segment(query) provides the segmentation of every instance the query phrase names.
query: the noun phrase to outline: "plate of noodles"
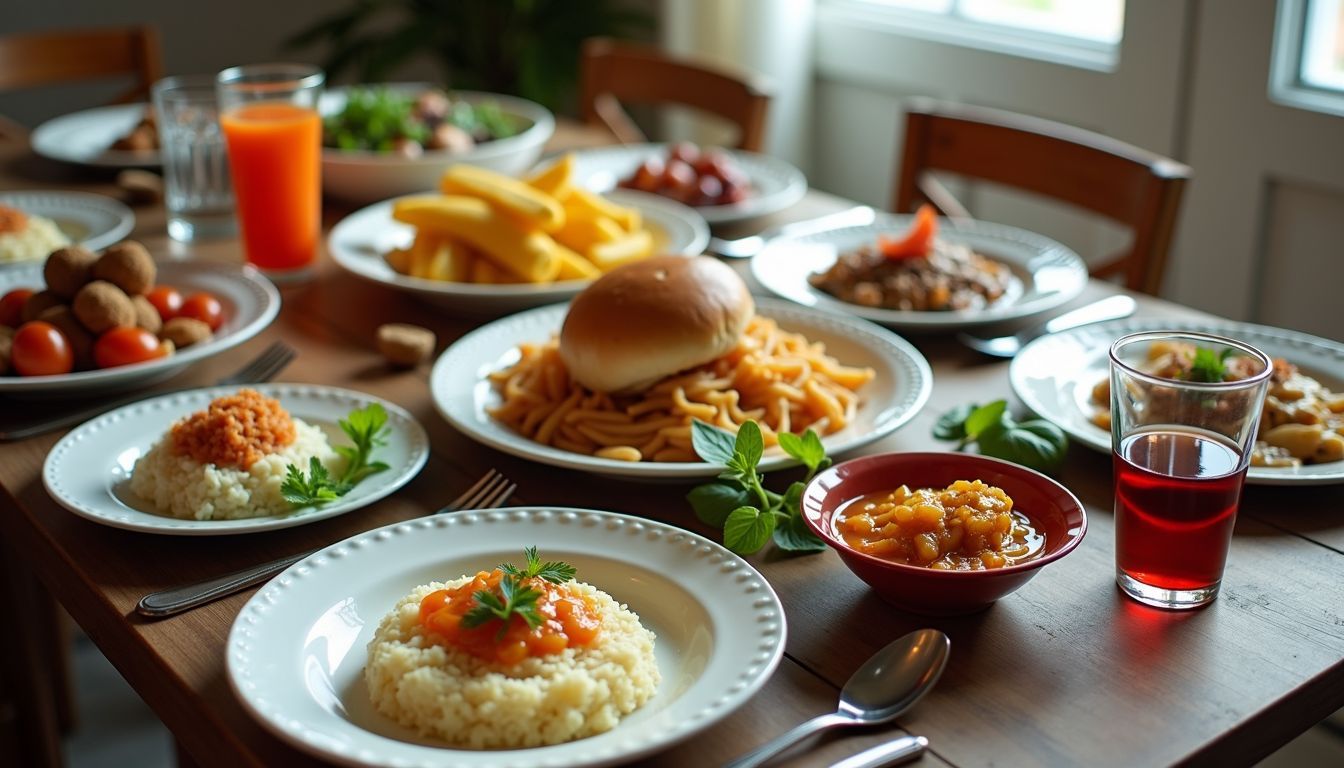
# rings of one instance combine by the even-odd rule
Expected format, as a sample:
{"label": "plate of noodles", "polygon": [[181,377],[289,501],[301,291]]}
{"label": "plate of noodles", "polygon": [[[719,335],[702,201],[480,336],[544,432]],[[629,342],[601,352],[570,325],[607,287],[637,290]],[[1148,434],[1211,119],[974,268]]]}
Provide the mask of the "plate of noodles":
{"label": "plate of noodles", "polygon": [[733,269],[710,258],[660,257],[619,268],[595,282],[570,304],[541,307],[494,321],[457,340],[436,362],[431,377],[431,393],[438,411],[458,430],[484,445],[538,462],[610,476],[652,479],[672,479],[715,476],[722,467],[700,461],[690,448],[691,422],[697,418],[733,431],[748,418],[760,424],[768,447],[759,469],[769,471],[797,464],[776,446],[778,432],[816,430],[832,457],[878,440],[911,420],[931,395],[932,375],[926,359],[904,339],[868,322],[772,299],[753,299]]}

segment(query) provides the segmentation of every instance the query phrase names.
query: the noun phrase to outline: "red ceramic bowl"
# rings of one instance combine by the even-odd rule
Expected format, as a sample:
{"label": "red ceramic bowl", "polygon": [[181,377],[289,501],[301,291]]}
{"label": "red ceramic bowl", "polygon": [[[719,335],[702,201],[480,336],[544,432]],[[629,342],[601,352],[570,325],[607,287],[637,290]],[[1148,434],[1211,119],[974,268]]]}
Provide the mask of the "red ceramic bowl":
{"label": "red ceramic bowl", "polygon": [[[1021,587],[1045,565],[1065,556],[1079,544],[1086,531],[1085,508],[1070,491],[1045,475],[1013,463],[982,456],[951,452],[910,453],[868,456],[838,464],[817,475],[804,490],[801,506],[807,525],[838,553],[847,566],[891,604],[909,611],[931,615],[954,615],[977,611]],[[843,503],[867,494],[892,490],[904,484],[911,488],[944,487],[959,479],[980,480],[1003,489],[1013,500],[1013,508],[1023,513],[1046,538],[1042,555],[1033,560],[997,569],[970,571],[944,571],[899,563],[852,550],[833,526],[833,518]]]}

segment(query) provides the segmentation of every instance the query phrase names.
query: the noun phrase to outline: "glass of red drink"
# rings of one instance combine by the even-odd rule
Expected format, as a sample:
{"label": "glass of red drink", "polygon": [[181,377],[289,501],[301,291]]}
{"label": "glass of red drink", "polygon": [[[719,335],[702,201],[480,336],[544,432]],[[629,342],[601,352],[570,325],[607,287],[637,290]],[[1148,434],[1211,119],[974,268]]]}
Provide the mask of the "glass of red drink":
{"label": "glass of red drink", "polygon": [[247,260],[274,279],[287,280],[307,278],[317,257],[320,237],[321,191],[320,163],[322,123],[317,107],[324,82],[324,72],[307,64],[263,64],[226,69],[216,79],[221,128],[226,140],[239,222]]}
{"label": "glass of red drink", "polygon": [[1128,335],[1116,341],[1110,349],[1110,382],[1115,501],[1117,583],[1126,594],[1143,603],[1169,609],[1196,608],[1217,597],[1232,536],[1241,490],[1247,472],[1273,364],[1263,352],[1236,340],[1193,332],[1155,331]]}

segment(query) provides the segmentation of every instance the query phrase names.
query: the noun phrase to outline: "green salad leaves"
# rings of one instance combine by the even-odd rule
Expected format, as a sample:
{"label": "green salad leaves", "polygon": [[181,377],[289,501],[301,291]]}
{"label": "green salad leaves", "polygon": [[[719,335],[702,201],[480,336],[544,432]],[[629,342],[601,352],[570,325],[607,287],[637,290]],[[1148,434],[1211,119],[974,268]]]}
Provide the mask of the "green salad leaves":
{"label": "green salad leaves", "polygon": [[386,426],[387,416],[385,409],[377,403],[370,403],[367,407],[350,412],[346,419],[339,420],[339,426],[352,442],[351,446],[334,446],[333,450],[345,459],[345,466],[339,477],[333,477],[326,467],[315,457],[311,457],[307,473],[294,464],[287,465],[285,478],[281,486],[281,496],[294,507],[319,506],[336,500],[345,495],[360,482],[369,476],[386,470],[390,467],[384,462],[371,460],[374,449],[386,445],[389,430]]}
{"label": "green salad leaves", "polygon": [[764,453],[764,441],[759,425],[754,421],[744,422],[736,435],[696,419],[692,426],[692,444],[697,455],[706,462],[724,465],[725,469],[715,482],[697,486],[686,497],[698,518],[706,524],[722,529],[724,546],[737,554],[749,555],[759,551],[772,539],[777,547],[787,552],[820,552],[827,546],[808,528],[802,516],[800,502],[805,485],[816,473],[831,465],[817,434],[809,429],[802,436],[786,433],[779,434],[780,447],[808,469],[804,480],[790,484],[783,495],[763,487],[763,477],[756,469]]}
{"label": "green salad leaves", "polygon": [[981,454],[1007,460],[1041,471],[1051,472],[1062,463],[1068,447],[1067,436],[1054,424],[1038,419],[1018,423],[1008,411],[1006,400],[1000,399],[985,405],[965,404],[943,414],[937,421],[933,429],[935,439],[958,441],[957,450],[962,450],[972,443],[976,443]]}

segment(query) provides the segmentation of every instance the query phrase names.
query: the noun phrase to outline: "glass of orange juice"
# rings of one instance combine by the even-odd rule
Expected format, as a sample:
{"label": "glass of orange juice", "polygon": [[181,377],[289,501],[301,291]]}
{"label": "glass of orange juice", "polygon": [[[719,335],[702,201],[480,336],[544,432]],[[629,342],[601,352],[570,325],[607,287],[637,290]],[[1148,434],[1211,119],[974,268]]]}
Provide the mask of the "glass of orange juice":
{"label": "glass of orange juice", "polygon": [[260,64],[225,69],[215,80],[220,114],[219,121],[226,140],[239,224],[248,261],[276,280],[307,279],[316,260],[320,236],[321,192],[320,162],[322,126],[318,106],[325,76],[319,68],[300,64]]}

